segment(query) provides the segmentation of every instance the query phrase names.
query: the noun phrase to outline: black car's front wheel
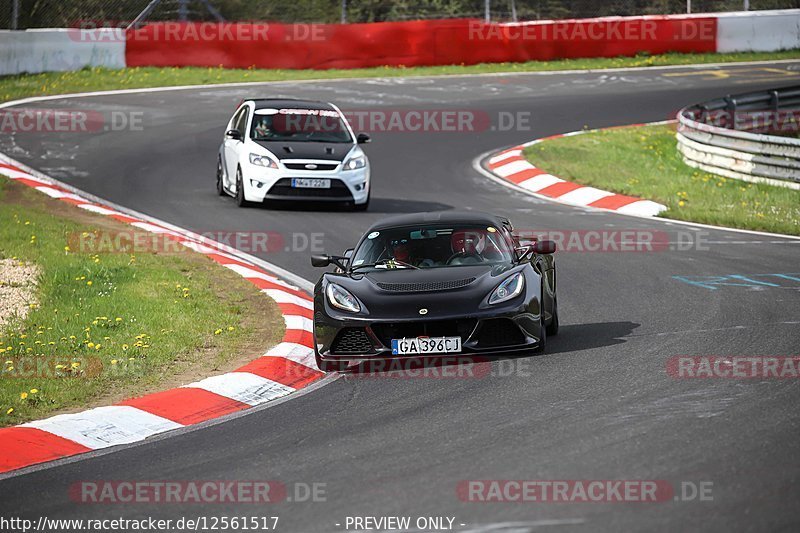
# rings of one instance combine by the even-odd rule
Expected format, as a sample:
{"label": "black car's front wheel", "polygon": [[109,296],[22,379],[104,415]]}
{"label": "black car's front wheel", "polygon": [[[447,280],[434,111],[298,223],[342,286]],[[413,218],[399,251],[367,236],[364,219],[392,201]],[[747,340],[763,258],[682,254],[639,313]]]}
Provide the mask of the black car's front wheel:
{"label": "black car's front wheel", "polygon": [[557,335],[559,328],[558,305],[557,298],[558,297],[554,296],[553,301],[553,307],[551,321],[547,328],[546,327],[548,336],[553,336]]}

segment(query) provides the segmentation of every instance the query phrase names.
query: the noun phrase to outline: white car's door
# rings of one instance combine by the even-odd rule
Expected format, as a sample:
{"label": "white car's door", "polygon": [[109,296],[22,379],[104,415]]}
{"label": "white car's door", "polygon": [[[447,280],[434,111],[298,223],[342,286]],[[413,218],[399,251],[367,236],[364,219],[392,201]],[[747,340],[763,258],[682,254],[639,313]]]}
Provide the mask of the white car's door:
{"label": "white car's door", "polygon": [[229,130],[234,130],[238,132],[239,138],[232,138],[226,134],[224,142],[224,146],[226,173],[227,181],[226,185],[229,190],[235,191],[236,185],[236,172],[239,161],[240,154],[243,148],[246,132],[246,128],[248,113],[248,107],[244,106],[235,114],[229,125]]}

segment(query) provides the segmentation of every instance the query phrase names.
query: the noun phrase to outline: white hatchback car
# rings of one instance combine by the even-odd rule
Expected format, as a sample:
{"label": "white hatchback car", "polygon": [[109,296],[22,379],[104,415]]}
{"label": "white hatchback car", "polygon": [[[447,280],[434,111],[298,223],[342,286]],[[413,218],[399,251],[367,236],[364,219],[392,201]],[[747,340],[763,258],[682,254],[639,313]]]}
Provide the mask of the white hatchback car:
{"label": "white hatchback car", "polygon": [[370,142],[370,137],[363,133],[356,136],[342,112],[333,104],[321,102],[290,99],[247,99],[242,102],[229,122],[218,155],[216,183],[218,194],[234,196],[239,206],[267,200],[279,200],[347,203],[356,210],[367,210],[370,198],[370,166],[367,156],[359,145]]}

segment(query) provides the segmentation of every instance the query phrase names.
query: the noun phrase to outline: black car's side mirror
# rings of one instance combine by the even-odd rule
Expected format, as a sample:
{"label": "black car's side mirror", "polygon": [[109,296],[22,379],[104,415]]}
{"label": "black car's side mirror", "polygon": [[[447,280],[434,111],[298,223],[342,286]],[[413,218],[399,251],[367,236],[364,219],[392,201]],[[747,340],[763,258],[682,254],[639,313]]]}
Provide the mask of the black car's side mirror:
{"label": "black car's side mirror", "polygon": [[346,270],[346,269],[341,260],[346,258],[335,256],[331,256],[323,254],[318,255],[311,255],[311,263],[313,267],[322,268],[326,267],[332,264],[336,266],[342,270]]}
{"label": "black car's side mirror", "polygon": [[371,142],[371,138],[368,134],[364,133],[358,133],[356,139],[358,144],[364,144],[369,143]]}
{"label": "black car's side mirror", "polygon": [[239,140],[239,142],[242,138],[241,132],[235,129],[231,129],[231,130],[226,131],[225,136],[226,138],[234,140]]}
{"label": "black car's side mirror", "polygon": [[556,249],[556,243],[551,240],[542,240],[536,241],[533,245],[533,251],[538,254],[551,254],[555,253]]}
{"label": "black car's side mirror", "polygon": [[530,259],[530,255],[532,251],[532,245],[523,245],[514,249],[515,254],[518,261],[524,261]]}

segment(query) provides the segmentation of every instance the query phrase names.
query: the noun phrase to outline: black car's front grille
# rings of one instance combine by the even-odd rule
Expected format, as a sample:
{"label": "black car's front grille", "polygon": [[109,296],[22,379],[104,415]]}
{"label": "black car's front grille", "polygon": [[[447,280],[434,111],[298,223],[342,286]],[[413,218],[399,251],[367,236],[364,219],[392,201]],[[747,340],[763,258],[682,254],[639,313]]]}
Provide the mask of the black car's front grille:
{"label": "black car's front grille", "polygon": [[394,292],[426,292],[448,290],[460,288],[470,284],[477,278],[473,277],[464,279],[443,281],[431,282],[403,283],[389,283],[381,282],[377,283],[378,287],[384,290]]}
{"label": "black car's front grille", "polygon": [[331,187],[326,189],[320,188],[293,188],[291,185],[291,178],[281,178],[268,190],[268,195],[272,195],[289,197],[308,197],[331,198],[352,199],[352,195],[346,185],[341,181],[337,179],[331,179]]}
{"label": "black car's front grille", "polygon": [[330,352],[334,355],[365,354],[374,353],[374,347],[367,334],[363,328],[343,328],[337,335],[332,344]]}
{"label": "black car's front grille", "polygon": [[308,168],[309,163],[283,163],[287,168],[293,170],[300,170],[323,171],[330,171],[336,169],[339,163],[311,163],[316,167],[312,168]]}
{"label": "black car's front grille", "polygon": [[521,330],[511,319],[506,318],[484,319],[476,335],[479,348],[488,348],[519,345],[525,343],[525,337]]}
{"label": "black car's front grille", "polygon": [[386,347],[391,348],[391,339],[412,338],[424,336],[433,337],[461,337],[462,343],[465,342],[476,326],[477,320],[473,319],[462,319],[458,320],[446,320],[423,322],[412,322],[378,323],[372,325],[372,330],[378,338]]}

